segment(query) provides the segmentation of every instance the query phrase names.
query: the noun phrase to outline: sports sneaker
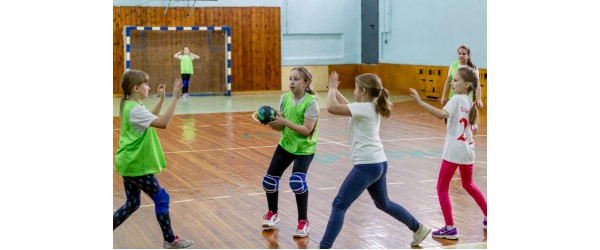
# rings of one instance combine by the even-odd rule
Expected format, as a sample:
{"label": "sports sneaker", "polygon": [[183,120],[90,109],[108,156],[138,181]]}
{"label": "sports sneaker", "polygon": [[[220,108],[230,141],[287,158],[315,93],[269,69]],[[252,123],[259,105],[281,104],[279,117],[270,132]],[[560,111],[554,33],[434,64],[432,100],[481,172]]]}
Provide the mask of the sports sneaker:
{"label": "sports sneaker", "polygon": [[420,244],[427,236],[432,230],[426,227],[421,223],[420,222],[418,230],[413,234],[413,241],[411,242],[411,246],[416,246]]}
{"label": "sports sneaker", "polygon": [[192,240],[185,240],[178,237],[180,236],[175,236],[175,238],[173,242],[169,243],[165,241],[163,244],[163,249],[187,249],[192,246],[195,242]]}
{"label": "sports sneaker", "polygon": [[440,229],[432,233],[432,236],[436,238],[454,239],[458,239],[459,237],[456,227],[450,230],[445,226]]}
{"label": "sports sneaker", "polygon": [[309,221],[307,220],[299,220],[297,228],[294,234],[293,233],[293,237],[305,237],[308,235],[309,229]]}
{"label": "sports sneaker", "polygon": [[485,229],[487,229],[487,218],[484,218],[483,222],[484,228]]}
{"label": "sports sneaker", "polygon": [[274,214],[272,211],[267,211],[269,212],[262,217],[265,219],[262,224],[263,231],[264,230],[268,230],[274,227],[280,220],[277,213]]}

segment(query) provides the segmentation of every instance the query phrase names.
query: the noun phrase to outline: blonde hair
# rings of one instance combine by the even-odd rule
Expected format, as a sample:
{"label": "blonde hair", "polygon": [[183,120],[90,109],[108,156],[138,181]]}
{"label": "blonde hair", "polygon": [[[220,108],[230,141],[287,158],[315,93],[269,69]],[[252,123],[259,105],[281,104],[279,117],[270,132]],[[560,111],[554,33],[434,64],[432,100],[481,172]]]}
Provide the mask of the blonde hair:
{"label": "blonde hair", "polygon": [[139,70],[129,70],[124,73],[121,80],[121,87],[123,91],[123,94],[120,100],[120,115],[123,109],[124,101],[129,99],[132,90],[134,86],[139,86],[143,83],[147,83],[149,80],[148,74],[143,71]]}
{"label": "blonde hair", "polygon": [[387,89],[383,88],[381,80],[376,74],[369,73],[365,73],[356,77],[356,82],[359,87],[365,89],[367,94],[371,98],[369,99],[377,98],[376,105],[376,112],[382,116],[388,119],[391,114],[391,109],[393,104],[389,100],[389,93]]}

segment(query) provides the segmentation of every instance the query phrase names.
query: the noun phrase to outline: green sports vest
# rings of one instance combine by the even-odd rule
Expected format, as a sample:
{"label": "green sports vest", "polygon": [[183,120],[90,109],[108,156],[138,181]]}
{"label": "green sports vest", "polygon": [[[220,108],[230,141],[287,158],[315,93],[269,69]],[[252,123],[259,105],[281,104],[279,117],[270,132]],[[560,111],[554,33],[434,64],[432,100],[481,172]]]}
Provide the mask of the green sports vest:
{"label": "green sports vest", "polygon": [[180,62],[181,74],[193,74],[193,65],[192,60],[193,60],[191,55],[181,55],[180,58]]}
{"label": "green sports vest", "polygon": [[133,101],[125,101],[121,116],[121,130],[119,143],[119,147],[116,153],[115,162],[115,170],[122,176],[141,176],[149,174],[156,174],[161,172],[162,168],[166,168],[166,163],[161,145],[154,127],[148,127],[143,134],[140,134],[131,127],[130,118],[131,109],[139,104]]}
{"label": "green sports vest", "polygon": [[[450,84],[452,83],[454,74],[456,73],[459,66],[459,61],[453,62],[450,68],[450,74],[449,76]],[[454,94],[451,88],[450,89],[449,95],[448,99],[452,98],[452,97]],[[473,92],[469,92],[469,96],[472,100],[473,96]]]}
{"label": "green sports vest", "polygon": [[[298,155],[310,155],[316,153],[316,146],[318,135],[318,124],[315,125],[313,136],[310,140],[308,136],[301,135],[287,127],[285,127],[282,133],[281,139],[279,143],[287,152]],[[295,106],[293,103],[293,94],[289,92],[284,96],[283,107],[283,112],[286,119],[296,124],[304,124],[304,113],[311,103],[316,98],[312,95],[307,93],[304,101]]]}
{"label": "green sports vest", "polygon": [[[456,73],[459,66],[459,62],[457,61],[453,63],[452,64],[450,70],[450,76],[449,74],[450,84],[452,83],[454,74]],[[450,88],[449,98],[448,99],[452,98],[452,97],[454,94],[452,90],[452,88]]]}

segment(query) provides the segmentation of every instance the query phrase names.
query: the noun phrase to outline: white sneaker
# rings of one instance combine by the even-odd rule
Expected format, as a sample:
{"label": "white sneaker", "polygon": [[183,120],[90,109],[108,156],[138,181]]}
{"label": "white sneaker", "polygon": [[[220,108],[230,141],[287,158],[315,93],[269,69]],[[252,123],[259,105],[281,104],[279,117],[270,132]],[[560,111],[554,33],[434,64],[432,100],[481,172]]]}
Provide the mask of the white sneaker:
{"label": "white sneaker", "polygon": [[275,213],[275,214],[271,211],[267,211],[269,212],[262,217],[265,219],[262,224],[263,231],[264,230],[268,230],[273,228],[280,220],[278,216],[279,215]]}
{"label": "white sneaker", "polygon": [[307,220],[299,220],[299,223],[293,237],[305,237],[308,235],[309,229],[309,221]]}
{"label": "white sneaker", "polygon": [[191,247],[195,242],[192,240],[185,240],[178,237],[180,236],[175,236],[175,238],[173,242],[169,243],[165,241],[163,244],[163,249],[187,249]]}
{"label": "white sneaker", "polygon": [[428,228],[427,228],[421,223],[420,222],[418,230],[413,234],[413,241],[411,242],[411,246],[414,246],[412,247],[419,245],[429,234],[432,230]]}

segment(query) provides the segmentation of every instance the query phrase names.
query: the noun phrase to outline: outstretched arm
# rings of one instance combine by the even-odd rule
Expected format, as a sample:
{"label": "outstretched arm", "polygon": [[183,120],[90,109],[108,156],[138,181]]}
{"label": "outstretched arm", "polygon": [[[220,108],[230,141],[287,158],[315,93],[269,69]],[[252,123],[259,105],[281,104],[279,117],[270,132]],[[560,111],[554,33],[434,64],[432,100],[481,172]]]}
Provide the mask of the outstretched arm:
{"label": "outstretched arm", "polygon": [[327,109],[329,113],[336,115],[349,116],[353,116],[348,106],[349,102],[337,89],[339,85],[338,74],[334,70],[329,76],[328,90],[327,101]]}
{"label": "outstretched arm", "polygon": [[425,102],[419,97],[418,93],[415,89],[411,88],[408,89],[411,93],[411,95],[419,105],[435,116],[441,119],[443,118],[447,118],[449,115],[447,111],[443,109],[440,109],[436,108],[429,104]]}
{"label": "outstretched arm", "polygon": [[176,79],[174,84],[173,91],[173,98],[167,110],[150,124],[152,127],[159,128],[167,128],[168,123],[170,122],[175,112],[176,105],[181,91],[182,86],[182,82],[181,79]]}

